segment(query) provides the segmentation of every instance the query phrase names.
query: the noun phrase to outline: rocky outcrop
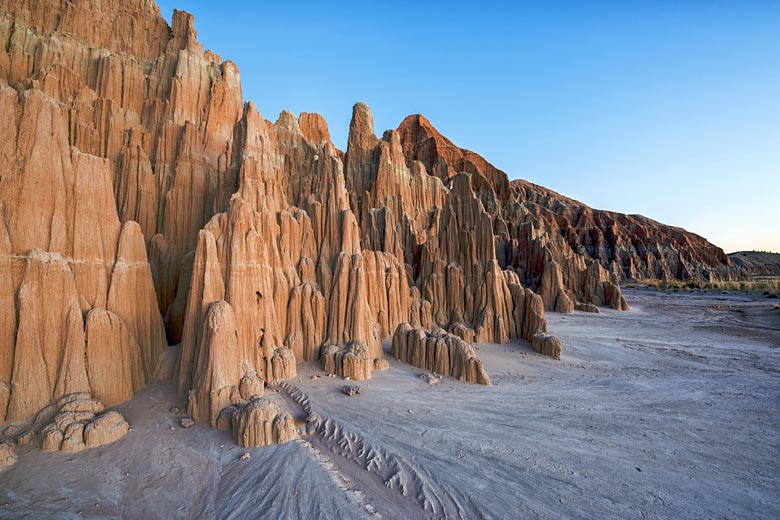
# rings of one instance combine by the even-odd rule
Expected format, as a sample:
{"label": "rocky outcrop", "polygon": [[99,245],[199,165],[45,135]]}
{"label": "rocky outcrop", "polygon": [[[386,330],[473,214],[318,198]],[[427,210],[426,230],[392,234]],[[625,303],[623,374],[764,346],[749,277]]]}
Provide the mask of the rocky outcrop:
{"label": "rocky outcrop", "polygon": [[563,277],[560,265],[553,261],[546,263],[539,291],[545,304],[545,308],[551,309],[556,312],[567,313],[573,312],[574,308],[574,303],[563,282]]}
{"label": "rocky outcrop", "polygon": [[[152,377],[174,378],[193,418],[227,428],[235,411],[263,393],[263,387],[296,376],[296,362],[320,362],[329,373],[360,380],[387,366],[381,344],[405,323],[425,336],[424,349],[446,349],[446,373],[478,382],[487,379],[468,344],[525,340],[547,355],[560,356],[560,345],[548,337],[544,311],[594,310],[598,305],[627,310],[618,282],[627,276],[684,277],[730,277],[728,262],[704,240],[636,217],[598,212],[541,188],[515,182],[478,155],[455,146],[421,116],[410,116],[396,129],[376,135],[370,108],[361,102],[354,106],[346,152],[335,149],[325,120],[318,114],[282,112],[275,123],[265,120],[252,102],[244,103],[237,67],[198,44],[192,15],[176,10],[169,28],[153,2],[110,1],[0,0],[0,177],[0,423],[22,424],[70,395],[93,396],[109,407],[127,400]],[[87,440],[86,423],[80,420],[52,429],[50,444],[77,448]]]}
{"label": "rocky outcrop", "polygon": [[38,440],[43,451],[57,451],[74,452],[111,443],[124,436],[129,430],[129,426],[122,415],[115,411],[104,412],[104,403],[86,393],[74,393],[62,397],[55,402],[42,409],[30,423],[21,428],[7,427],[6,433],[19,444],[29,444]]}
{"label": "rocky outcrop", "polygon": [[119,413],[115,411],[110,411],[95,418],[84,427],[84,441],[87,447],[96,447],[112,443],[125,435],[129,430],[129,425]]}
{"label": "rocky outcrop", "polygon": [[[195,354],[193,370],[193,387],[189,390],[188,413],[192,418],[204,421],[216,428],[225,427],[220,425],[220,419],[224,411],[233,405],[242,404],[251,399],[262,396],[264,392],[265,380],[253,369],[255,352],[242,352],[238,343],[238,328],[233,310],[229,303],[220,300],[209,304],[200,332],[198,350]],[[295,360],[289,349],[282,348],[277,350],[271,361],[271,373],[295,376]]]}
{"label": "rocky outcrop", "polygon": [[153,376],[156,379],[170,379],[174,377],[178,366],[180,345],[173,345],[165,348],[157,358],[157,364]]}
{"label": "rocky outcrop", "polygon": [[767,276],[776,277],[780,276],[780,254],[761,251],[740,251],[728,255],[731,260],[741,271],[746,277]]}
{"label": "rocky outcrop", "polygon": [[531,345],[534,350],[539,353],[556,359],[560,359],[562,350],[560,340],[556,337],[546,334],[541,333],[534,336],[531,341]]}
{"label": "rocky outcrop", "polygon": [[96,417],[88,412],[62,412],[55,417],[54,421],[42,430],[42,451],[50,451],[77,452],[89,448],[97,447],[114,442],[126,434],[129,430],[129,425],[118,412],[111,411]]}
{"label": "rocky outcrop", "polygon": [[87,314],[86,333],[86,356],[87,370],[92,394],[107,406],[114,406],[130,399],[145,383],[140,350],[135,338],[127,328],[124,321],[117,315],[104,309],[93,309]]}
{"label": "rocky outcrop", "polygon": [[[73,392],[90,393],[113,405],[128,399],[151,377],[169,377],[172,363],[181,393],[189,395],[192,415],[215,425],[222,410],[242,399],[239,382],[248,373],[270,383],[295,376],[297,360],[316,361],[325,345],[340,353],[337,370],[349,377],[367,377],[383,356],[380,342],[406,321],[428,327],[461,323],[483,341],[506,341],[544,322],[523,318],[528,299],[517,278],[497,264],[490,220],[479,206],[489,201],[482,181],[458,181],[455,186],[421,162],[407,162],[400,132],[375,136],[370,108],[356,104],[346,154],[333,147],[326,122],[319,115],[282,113],[275,125],[265,121],[252,103],[243,104],[237,67],[199,46],[191,15],[176,10],[169,29],[153,3],[98,6],[88,3],[7,1],[0,3],[0,35],[8,43],[0,54],[1,149],[0,220],[0,321],[3,355],[0,365],[0,421],[22,422],[50,403]],[[471,254],[461,258],[450,238],[465,234],[469,225],[480,226]],[[445,302],[436,301],[446,274],[463,281]],[[167,347],[166,336],[181,344],[178,352]],[[214,302],[224,302],[219,313],[207,315]],[[461,202],[470,209],[460,219]]]}
{"label": "rocky outcrop", "polygon": [[393,336],[391,354],[394,358],[411,364],[417,367],[453,377],[461,381],[486,385],[491,385],[489,376],[485,373],[482,363],[476,356],[472,347],[464,341],[456,336],[441,330],[430,332],[418,328],[414,329],[407,322],[398,326]]}
{"label": "rocky outcrop", "polygon": [[250,448],[267,446],[273,444],[282,444],[295,439],[298,435],[292,416],[278,405],[264,398],[255,398],[235,409],[232,414],[232,427],[234,440],[240,446]]}
{"label": "rocky outcrop", "polygon": [[[496,241],[497,259],[502,269],[512,269],[519,274],[521,282],[542,294],[546,309],[569,312],[575,302],[587,302],[619,309],[628,309],[617,282],[625,278],[687,278],[728,279],[736,275],[731,263],[721,250],[700,237],[680,229],[662,225],[643,217],[598,211],[539,186],[520,180],[509,182],[507,175],[473,152],[458,147],[439,133],[424,116],[414,115],[405,119],[398,128],[404,153],[408,162],[421,161],[429,172],[446,181],[465,171],[477,178],[475,191],[491,218]],[[558,263],[563,276],[560,284],[550,278],[549,262]],[[597,292],[607,297],[595,301],[590,298]]]}
{"label": "rocky outcrop", "polygon": [[[5,147],[0,154],[0,215],[0,289],[3,306],[0,321],[3,354],[0,369],[0,396],[0,421],[16,422],[28,420],[41,408],[69,393],[94,391],[87,376],[84,316],[92,309],[106,309],[122,319],[127,334],[105,337],[110,342],[102,347],[108,352],[136,350],[142,361],[139,384],[137,373],[123,375],[136,379],[133,388],[137,389],[150,374],[149,367],[166,341],[142,236],[134,223],[121,224],[116,211],[110,161],[75,149],[69,141],[71,117],[66,107],[36,79],[29,84],[14,75],[22,69],[12,68],[0,81],[0,139]],[[0,22],[0,31],[12,31],[4,35],[19,45],[11,46],[12,65],[21,67],[26,51],[40,53],[46,46],[41,38],[20,26],[9,27]],[[37,78],[45,72],[36,68],[52,58],[47,72],[56,74],[64,49],[37,61],[28,73]]]}
{"label": "rocky outcrop", "polygon": [[334,345],[324,346],[321,355],[322,359],[323,369],[326,373],[353,380],[361,380],[370,379],[372,370],[374,369],[377,361],[381,362],[381,358],[374,359],[370,357],[369,350],[366,345],[358,342],[353,342],[345,346]]}
{"label": "rocky outcrop", "polygon": [[593,209],[580,202],[561,195],[549,189],[521,180],[512,181],[512,188],[517,198],[531,213],[556,224],[557,231],[566,241],[573,251],[596,261],[604,268],[622,279],[648,279],[713,281],[738,279],[741,275],[732,261],[721,249],[701,237],[683,229],[662,224],[640,215],[626,215],[614,212]]}
{"label": "rocky outcrop", "polygon": [[205,421],[214,426],[220,413],[224,408],[241,400],[240,391],[240,382],[243,375],[244,361],[238,348],[238,333],[232,308],[227,302],[218,301],[210,304],[201,326],[200,343],[194,362],[193,388],[189,391],[188,414],[193,418]]}
{"label": "rocky outcrop", "polygon": [[0,441],[0,470],[8,467],[14,464],[17,459],[14,444],[8,441]]}
{"label": "rocky outcrop", "polygon": [[[77,307],[82,315],[100,307],[119,317],[139,348],[144,380],[149,377],[166,342],[160,310],[166,311],[176,292],[183,255],[194,249],[198,231],[227,200],[236,181],[237,168],[231,163],[233,134],[243,110],[237,68],[203,49],[196,41],[191,14],[175,11],[172,28],[163,20],[154,2],[35,2],[10,0],[0,2],[0,36],[6,44],[0,52],[0,255],[2,315],[0,322],[4,363],[0,363],[0,421],[21,421],[68,391],[88,391],[82,369],[67,364],[82,356],[76,315],[68,310]],[[48,291],[35,286],[50,278],[37,265],[57,266],[56,270],[43,269],[61,280]],[[42,341],[31,335],[37,327],[52,332]],[[53,312],[50,319],[35,313],[36,304]],[[63,374],[59,387],[52,374]],[[44,379],[41,369],[45,364],[49,373]],[[175,338],[178,323],[169,327]]]}

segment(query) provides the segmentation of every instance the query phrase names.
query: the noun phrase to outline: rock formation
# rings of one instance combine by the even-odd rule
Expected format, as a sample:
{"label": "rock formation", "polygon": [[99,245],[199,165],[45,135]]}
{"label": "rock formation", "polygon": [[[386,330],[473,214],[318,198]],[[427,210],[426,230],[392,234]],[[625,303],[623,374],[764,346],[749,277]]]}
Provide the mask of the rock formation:
{"label": "rock formation", "polygon": [[780,254],[776,253],[757,251],[740,251],[728,255],[732,261],[747,277],[764,276],[776,277],[780,276]]}
{"label": "rock formation", "polygon": [[352,397],[359,395],[363,392],[362,391],[360,387],[355,385],[345,385],[342,389],[342,393],[347,396]]}
{"label": "rock formation", "polygon": [[[618,282],[627,276],[729,276],[730,263],[701,238],[634,217],[598,212],[526,183],[515,182],[478,155],[453,145],[420,115],[377,137],[370,108],[360,102],[354,107],[346,152],[335,149],[325,120],[317,114],[283,112],[275,123],[264,120],[253,103],[244,103],[237,67],[198,44],[191,14],[174,11],[170,28],[153,2],[77,0],[0,0],[0,171],[0,424],[28,422],[69,396],[82,395],[111,407],[127,400],[152,377],[174,377],[193,417],[217,427],[229,427],[234,412],[263,393],[263,386],[296,376],[296,362],[321,362],[329,373],[360,380],[387,366],[380,343],[405,323],[449,349],[448,371],[471,380],[487,380],[466,343],[524,339],[547,355],[560,356],[560,345],[548,338],[544,311],[594,310],[597,305],[627,310]],[[93,438],[110,438],[119,426],[88,427],[80,420],[57,429],[70,450]],[[425,333],[441,327],[452,334]],[[59,438],[52,428],[50,446]]]}
{"label": "rock formation", "polygon": [[23,445],[39,441],[43,451],[57,451],[74,452],[111,443],[124,436],[129,430],[129,426],[122,415],[115,411],[104,412],[105,408],[104,403],[91,397],[89,393],[81,393],[67,394],[41,410],[32,422],[20,428],[8,426],[3,434]]}
{"label": "rock formation", "polygon": [[97,447],[114,442],[126,434],[129,430],[129,425],[117,411],[110,411],[95,418],[91,413],[65,412],[59,413],[51,424],[42,430],[42,451],[53,451],[76,452],[88,448]]}
{"label": "rock formation", "polygon": [[463,340],[456,336],[440,329],[432,332],[417,328],[412,328],[408,323],[402,323],[397,328],[393,336],[391,355],[397,359],[436,373],[451,376],[461,381],[486,385],[491,385],[490,379],[484,370],[482,363],[476,356],[472,347]]}
{"label": "rock formation", "polygon": [[266,446],[272,444],[282,444],[299,437],[291,415],[278,405],[264,398],[255,398],[233,411],[232,418],[233,439],[240,446],[249,448]]}
{"label": "rock formation", "polygon": [[561,342],[557,337],[541,333],[534,336],[531,341],[531,345],[534,350],[539,353],[559,360],[561,356]]}
{"label": "rock formation", "polygon": [[556,230],[566,241],[573,251],[593,259],[620,279],[649,279],[710,281],[733,280],[743,276],[722,249],[710,243],[705,239],[683,229],[665,225],[639,215],[626,215],[614,212],[593,209],[582,203],[566,197],[546,188],[521,180],[511,182],[516,198],[533,214],[555,224]]}
{"label": "rock formation", "polygon": [[17,458],[16,456],[14,444],[8,441],[2,441],[0,444],[0,470],[12,465],[16,462]]}
{"label": "rock formation", "polygon": [[[488,218],[495,246],[495,258],[501,270],[517,273],[519,283],[543,294],[546,310],[555,310],[561,288],[558,284],[542,287],[543,277],[551,262],[558,264],[561,268],[563,289],[567,299],[575,301],[589,301],[595,304],[627,310],[628,306],[620,293],[618,279],[611,276],[600,264],[572,249],[560,234],[555,222],[534,214],[512,189],[507,175],[473,152],[460,148],[443,136],[421,114],[406,117],[397,130],[406,160],[410,164],[420,161],[427,172],[447,182],[451,182],[463,172],[470,174],[472,194],[479,200]],[[567,310],[571,307],[562,299],[559,310]],[[550,288],[559,294],[544,294]]]}
{"label": "rock formation", "polygon": [[381,362],[382,358],[372,359],[370,356],[366,345],[358,342],[353,342],[345,346],[331,345],[324,347],[322,353],[323,369],[326,373],[353,380],[361,380],[370,379],[372,370],[375,369],[376,362]]}

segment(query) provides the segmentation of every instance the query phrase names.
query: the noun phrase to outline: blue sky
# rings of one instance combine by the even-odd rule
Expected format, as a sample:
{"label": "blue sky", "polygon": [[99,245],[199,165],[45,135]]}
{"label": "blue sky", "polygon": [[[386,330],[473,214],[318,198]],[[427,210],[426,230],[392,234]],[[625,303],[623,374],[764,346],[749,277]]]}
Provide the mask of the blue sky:
{"label": "blue sky", "polygon": [[743,249],[780,250],[780,1],[676,1],[426,2],[222,2],[158,1],[167,20],[175,7],[194,13],[200,42],[239,66],[245,99],[254,101],[265,118],[275,120],[281,110],[317,112],[326,117],[335,145],[344,149],[352,105],[359,100],[372,106],[377,133],[396,127],[407,114],[421,113],[458,145],[476,151],[514,178],[531,180],[598,208],[643,215],[699,233],[729,252]]}

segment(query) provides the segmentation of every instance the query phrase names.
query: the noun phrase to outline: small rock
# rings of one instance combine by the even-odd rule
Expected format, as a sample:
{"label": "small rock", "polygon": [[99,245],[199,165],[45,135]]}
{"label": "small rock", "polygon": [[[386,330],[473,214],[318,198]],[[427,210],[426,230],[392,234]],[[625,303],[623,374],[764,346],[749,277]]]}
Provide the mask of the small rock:
{"label": "small rock", "polygon": [[246,460],[250,458],[251,458],[251,454],[249,452],[245,452],[240,458],[241,461]]}
{"label": "small rock", "polygon": [[172,426],[171,425],[170,430],[175,430],[175,428],[176,427]]}
{"label": "small rock", "polygon": [[312,375],[310,379],[315,380],[317,380],[321,377],[317,375]]}
{"label": "small rock", "polygon": [[642,472],[641,468],[639,467],[634,468],[639,472]]}
{"label": "small rock", "polygon": [[361,389],[359,386],[351,385],[347,385],[342,388],[342,391],[345,395],[350,396],[355,396],[361,394]]}
{"label": "small rock", "polygon": [[440,383],[440,378],[433,374],[425,373],[424,373],[420,375],[421,379],[431,385]]}
{"label": "small rock", "polygon": [[350,381],[351,378],[348,376],[347,376],[343,378],[345,379],[343,380]]}
{"label": "small rock", "polygon": [[169,408],[169,413],[173,414],[175,415],[180,413],[181,411],[182,410],[178,407],[174,407],[176,406]]}
{"label": "small rock", "polygon": [[16,462],[16,456],[14,447],[12,443],[8,442],[0,442],[0,469],[12,465]]}
{"label": "small rock", "polygon": [[22,445],[27,445],[32,443],[35,439],[36,434],[34,430],[29,430],[20,436],[17,440],[17,444]]}
{"label": "small rock", "polygon": [[195,422],[192,418],[188,417],[183,417],[180,421],[180,423],[181,427],[186,429],[190,428],[194,426]]}
{"label": "small rock", "polygon": [[19,426],[15,425],[8,425],[3,431],[3,436],[8,437],[13,437],[19,432],[20,428]]}
{"label": "small rock", "polygon": [[129,426],[122,415],[115,411],[110,411],[97,417],[85,426],[84,431],[84,441],[87,447],[96,447],[112,443],[125,435],[129,430]]}

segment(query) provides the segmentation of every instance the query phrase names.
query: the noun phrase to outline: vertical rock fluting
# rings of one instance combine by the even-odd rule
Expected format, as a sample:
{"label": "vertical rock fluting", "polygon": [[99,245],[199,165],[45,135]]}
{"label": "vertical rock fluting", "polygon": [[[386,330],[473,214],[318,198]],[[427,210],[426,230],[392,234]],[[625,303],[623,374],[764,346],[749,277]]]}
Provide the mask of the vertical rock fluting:
{"label": "vertical rock fluting", "polygon": [[[8,388],[9,392],[0,392],[0,420],[23,421],[50,402],[69,393],[93,390],[85,373],[84,315],[91,309],[105,308],[116,313],[134,337],[129,348],[136,349],[145,363],[142,378],[149,376],[148,367],[166,342],[151,280],[151,273],[141,235],[133,232],[133,223],[121,226],[114,203],[109,162],[67,146],[67,119],[59,104],[38,90],[27,90],[19,98],[10,87],[0,85],[5,101],[11,92],[20,105],[2,111],[1,133],[13,149],[0,164],[2,177],[0,192],[2,255],[3,298],[7,305],[3,310],[4,361],[0,375],[0,388]],[[127,347],[126,336],[110,336],[107,348],[115,352]]]}
{"label": "vertical rock fluting", "polygon": [[[172,27],[167,26],[154,2],[119,1],[99,4],[85,0],[71,3],[4,0],[0,5],[0,35],[8,44],[0,55],[0,82],[22,94],[40,98],[30,100],[29,119],[59,126],[60,117],[65,127],[56,129],[55,148],[67,154],[69,145],[78,148],[80,152],[106,159],[106,176],[114,194],[107,199],[122,222],[138,221],[153,264],[160,309],[165,313],[175,297],[182,257],[195,248],[198,232],[214,213],[223,210],[237,181],[238,167],[233,142],[244,109],[237,67],[209,51],[205,52],[197,41],[191,14],[174,10]],[[47,175],[43,161],[54,149],[39,141],[37,148],[22,145],[21,150],[34,151],[24,170],[28,187],[37,175]],[[57,197],[66,197],[66,189],[55,184],[56,198],[41,200],[40,207],[65,208]],[[44,244],[33,235],[28,241],[45,250],[56,250]],[[29,213],[25,192],[21,189],[19,206]],[[56,229],[50,231],[65,243],[72,239]],[[108,218],[103,204],[95,206],[95,214]],[[29,243],[19,243],[14,249],[23,253],[31,248]],[[56,111],[55,121],[45,117],[45,111]],[[6,117],[11,118],[20,110],[3,110]],[[36,215],[21,214],[20,219],[27,222]],[[172,341],[182,324],[174,323]]]}
{"label": "vertical rock fluting", "polygon": [[[414,115],[406,118],[397,129],[407,162],[421,161],[430,173],[444,180],[451,179],[461,172],[471,173],[474,195],[482,201],[484,210],[488,213],[495,236],[496,258],[502,269],[511,269],[520,275],[522,283],[541,293],[547,310],[571,312],[575,301],[589,301],[589,295],[596,292],[612,296],[594,303],[618,309],[628,309],[616,282],[607,276],[589,276],[589,264],[597,262],[581,255],[580,248],[573,248],[563,237],[555,219],[551,219],[528,207],[528,199],[511,188],[507,175],[473,152],[459,148],[436,130],[424,116]],[[555,272],[547,268],[551,261],[559,265],[564,275],[559,284],[555,278]]]}
{"label": "vertical rock fluting", "polygon": [[[266,125],[253,106],[247,105],[244,135],[246,140],[239,192],[232,197],[227,212],[216,215],[201,233],[193,262],[192,281],[185,316],[179,386],[183,392],[194,382],[193,364],[202,342],[198,327],[210,302],[222,299],[230,303],[236,314],[237,346],[258,373],[270,383],[295,376],[295,359],[315,361],[321,344],[346,345],[356,341],[367,347],[372,361],[382,356],[378,316],[387,330],[391,319],[400,319],[401,308],[408,299],[408,284],[400,285],[405,272],[397,260],[368,252],[368,270],[360,247],[359,226],[349,206],[340,155],[329,142],[320,143],[327,130],[320,122],[313,142],[307,141],[297,120],[290,113],[283,113],[275,125]],[[283,175],[283,169],[292,164],[305,174],[293,178]],[[303,209],[290,205],[287,198],[299,201]],[[376,300],[372,309],[369,298]]]}
{"label": "vertical rock fluting", "polygon": [[264,398],[256,398],[237,408],[232,414],[232,427],[234,440],[240,446],[249,448],[266,446],[272,444],[282,444],[298,437],[292,416],[278,405]]}
{"label": "vertical rock fluting", "polygon": [[151,376],[174,374],[194,416],[216,426],[229,426],[223,413],[262,393],[262,386],[295,376],[297,361],[321,362],[328,372],[353,379],[368,379],[374,367],[385,367],[381,343],[406,322],[415,329],[448,329],[447,342],[503,342],[522,337],[547,356],[560,357],[560,343],[546,334],[545,310],[568,312],[600,306],[628,309],[617,283],[625,276],[683,277],[728,277],[728,264],[711,245],[684,232],[630,216],[599,212],[508,177],[478,155],[455,146],[421,116],[410,116],[396,129],[377,137],[370,108],[360,102],[354,107],[346,153],[334,148],[326,122],[318,114],[282,112],[275,124],[264,120],[253,103],[243,103],[238,68],[198,44],[191,14],[174,11],[170,28],[153,2],[114,1],[0,0],[0,139],[0,422],[23,422],[68,395],[93,395],[109,407],[129,399]]}
{"label": "vertical rock fluting", "polygon": [[441,330],[430,332],[417,328],[412,328],[408,323],[402,323],[397,328],[393,336],[391,354],[395,358],[413,365],[436,373],[453,377],[461,381],[486,385],[491,385],[490,378],[485,372],[481,361],[477,358],[471,345],[459,337]]}
{"label": "vertical rock fluting", "polygon": [[[193,248],[198,231],[229,196],[236,179],[231,144],[242,106],[237,70],[197,45],[190,15],[176,11],[172,30],[152,2],[36,2],[8,0],[0,3],[0,36],[6,44],[0,52],[0,251],[2,358],[0,365],[0,421],[24,421],[47,404],[71,392],[105,393],[110,401],[125,400],[149,377],[166,342],[159,308],[165,309],[178,284],[177,273],[183,255]],[[106,309],[109,326],[94,315],[91,346],[85,338],[85,316],[90,310]],[[94,369],[115,354],[124,368],[111,367],[111,374]],[[146,255],[150,244],[156,266],[154,278]]]}
{"label": "vertical rock fluting", "polygon": [[331,345],[323,347],[321,355],[323,360],[323,368],[326,373],[353,380],[363,380],[370,379],[372,371],[375,366],[375,362],[381,358],[372,358],[366,345],[357,342],[353,342],[345,346],[335,345]]}
{"label": "vertical rock fluting", "polygon": [[[224,301],[215,301],[208,306],[201,328],[199,348],[195,355],[193,370],[193,383],[188,400],[188,412],[191,417],[207,422],[213,427],[218,427],[221,413],[229,406],[245,402],[249,399],[264,395],[264,380],[253,370],[254,362],[249,352],[242,352],[238,344],[238,329],[234,312],[230,304]],[[292,367],[284,367],[295,375],[294,357]]]}

